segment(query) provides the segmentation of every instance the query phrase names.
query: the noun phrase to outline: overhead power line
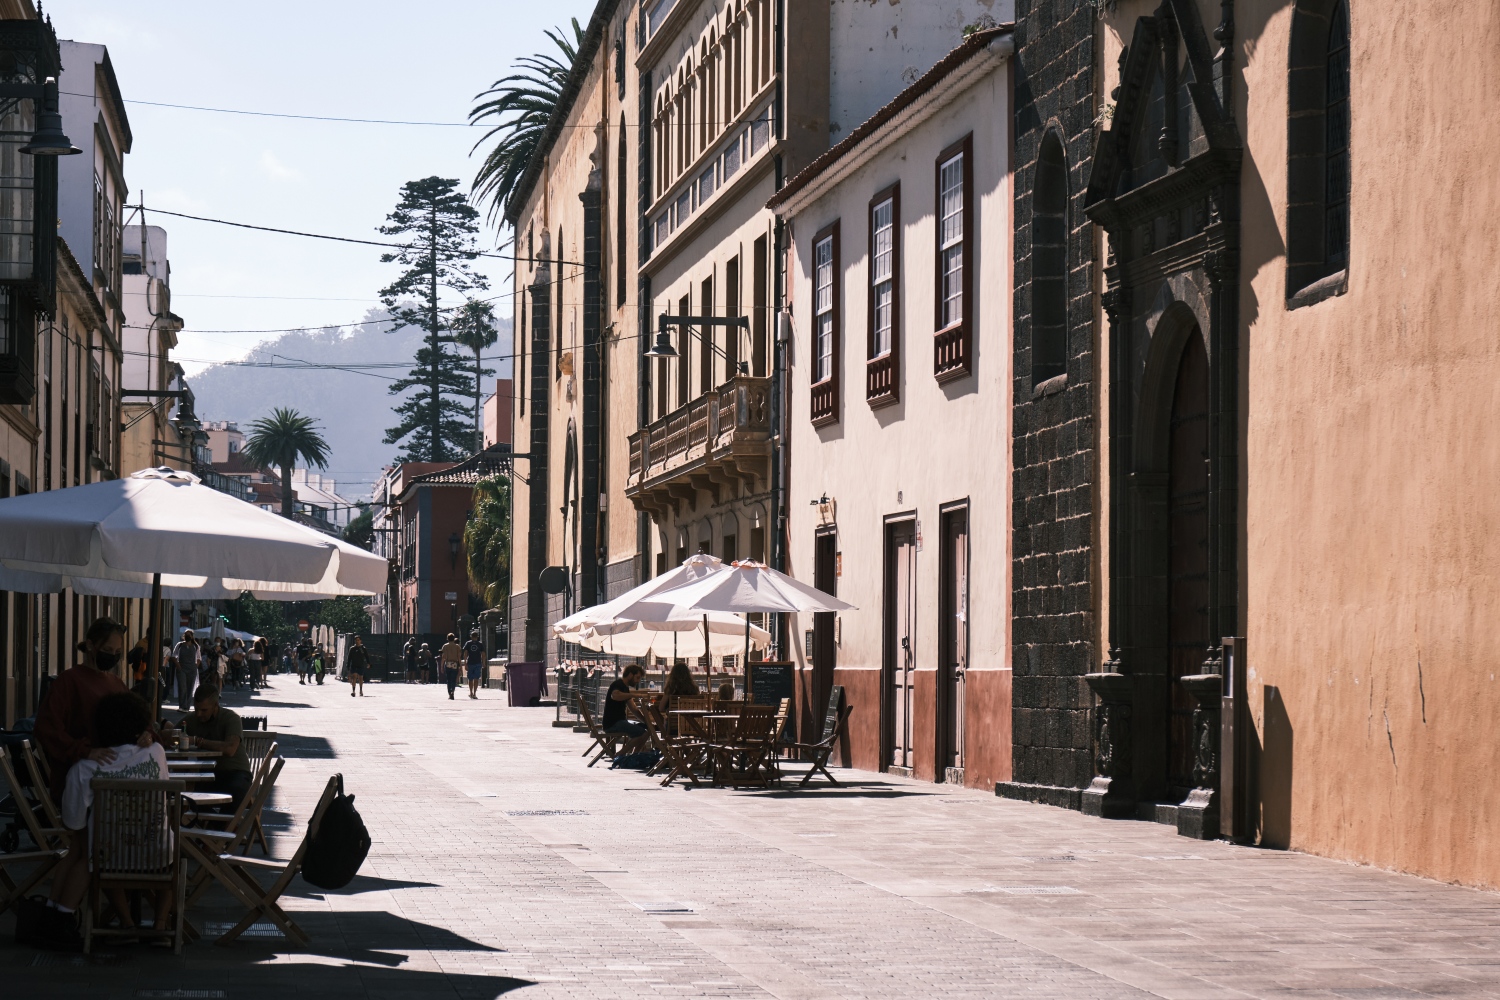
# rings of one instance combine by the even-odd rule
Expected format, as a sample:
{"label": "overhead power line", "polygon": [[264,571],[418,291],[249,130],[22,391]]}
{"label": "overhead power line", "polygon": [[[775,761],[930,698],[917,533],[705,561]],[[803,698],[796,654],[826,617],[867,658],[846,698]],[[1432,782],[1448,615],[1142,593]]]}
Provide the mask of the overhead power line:
{"label": "overhead power line", "polygon": [[[148,211],[156,214],[224,225],[232,227],[333,241],[403,250],[414,250],[412,246],[381,241],[314,233],[206,217],[149,207]],[[510,255],[476,250],[462,252],[467,256],[501,259],[518,262],[537,262],[573,266],[583,268],[583,263],[526,256]],[[145,206],[130,206],[141,210]]]}

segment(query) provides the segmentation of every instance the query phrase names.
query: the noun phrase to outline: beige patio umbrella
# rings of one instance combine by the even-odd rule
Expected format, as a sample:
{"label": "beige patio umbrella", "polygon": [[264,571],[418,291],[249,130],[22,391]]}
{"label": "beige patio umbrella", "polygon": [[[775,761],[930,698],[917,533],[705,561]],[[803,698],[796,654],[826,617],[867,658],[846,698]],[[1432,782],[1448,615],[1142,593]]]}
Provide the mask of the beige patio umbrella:
{"label": "beige patio umbrella", "polygon": [[160,671],[160,626],[157,613],[161,599],[232,599],[247,591],[264,600],[309,600],[349,595],[370,596],[385,589],[387,560],[203,485],[191,473],[160,466],[119,479],[0,500],[0,590],[47,594],[69,588],[82,595],[152,599],[151,640],[153,682]]}

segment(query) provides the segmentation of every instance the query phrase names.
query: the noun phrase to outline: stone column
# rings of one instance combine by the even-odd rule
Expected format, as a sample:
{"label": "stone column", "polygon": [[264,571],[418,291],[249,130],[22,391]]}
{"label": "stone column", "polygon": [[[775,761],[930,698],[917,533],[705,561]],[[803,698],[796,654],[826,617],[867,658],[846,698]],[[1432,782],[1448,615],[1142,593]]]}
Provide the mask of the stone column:
{"label": "stone column", "polygon": [[1082,796],[1082,810],[1085,814],[1109,818],[1120,818],[1134,815],[1136,807],[1133,785],[1130,779],[1134,752],[1131,720],[1133,705],[1132,677],[1109,668],[1118,667],[1118,659],[1104,663],[1105,671],[1085,675],[1085,679],[1100,701],[1094,711],[1095,761],[1096,775]]}
{"label": "stone column", "polygon": [[1180,835],[1200,839],[1215,839],[1219,833],[1219,764],[1221,733],[1220,712],[1223,683],[1220,649],[1216,647],[1203,665],[1204,673],[1181,677],[1178,682],[1194,697],[1193,726],[1195,754],[1193,775],[1196,786],[1178,808],[1178,831]]}

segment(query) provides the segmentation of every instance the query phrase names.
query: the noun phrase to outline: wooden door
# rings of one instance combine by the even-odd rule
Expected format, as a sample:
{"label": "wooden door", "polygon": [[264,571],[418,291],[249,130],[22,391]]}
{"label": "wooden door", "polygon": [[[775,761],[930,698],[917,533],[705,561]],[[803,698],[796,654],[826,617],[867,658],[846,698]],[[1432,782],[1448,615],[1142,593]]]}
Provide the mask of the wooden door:
{"label": "wooden door", "polygon": [[908,520],[887,525],[885,608],[885,671],[887,683],[889,766],[912,768],[912,711],[915,658],[915,581],[916,553],[915,522]]}
{"label": "wooden door", "polygon": [[[813,667],[810,708],[814,725],[820,725],[833,682],[836,658],[835,614],[826,612],[813,614]],[[814,587],[831,596],[837,596],[837,535],[830,530],[817,534],[815,541]],[[822,737],[820,729],[814,739]]]}
{"label": "wooden door", "polygon": [[1184,349],[1177,375],[1172,406],[1168,492],[1169,532],[1169,596],[1168,629],[1170,664],[1169,692],[1168,783],[1170,793],[1179,800],[1193,785],[1193,700],[1176,679],[1200,673],[1209,644],[1208,450],[1209,436],[1209,365],[1201,333],[1195,329]]}
{"label": "wooden door", "polygon": [[968,514],[966,506],[943,512],[941,519],[941,532],[939,616],[940,629],[939,718],[937,780],[944,780],[946,768],[962,769],[964,765],[965,678],[967,665],[968,611]]}

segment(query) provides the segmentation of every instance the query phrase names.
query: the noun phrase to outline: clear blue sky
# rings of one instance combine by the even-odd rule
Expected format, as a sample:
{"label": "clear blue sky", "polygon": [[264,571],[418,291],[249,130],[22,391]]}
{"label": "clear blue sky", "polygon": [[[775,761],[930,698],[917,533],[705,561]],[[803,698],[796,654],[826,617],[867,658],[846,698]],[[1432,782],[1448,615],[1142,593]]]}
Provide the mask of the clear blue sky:
{"label": "clear blue sky", "polygon": [[[126,103],[135,142],[124,166],[132,205],[144,194],[149,222],[168,228],[175,311],[187,322],[178,352],[190,374],[204,367],[200,362],[236,358],[267,334],[219,332],[348,323],[362,317],[396,269],[379,263],[379,248],[294,238],[150,215],[151,206],[257,224],[374,239],[403,182],[434,174],[471,182],[478,159],[469,155],[479,129],[312,122],[171,109]],[[575,16],[586,25],[590,0],[396,3],[391,0],[312,0],[250,4],[170,0],[53,0],[45,5],[60,37],[107,45],[125,99],[282,113],[463,123],[475,95],[508,72],[516,57],[552,47],[542,32]],[[505,290],[506,261],[481,261],[496,294]],[[483,239],[492,246],[499,236],[490,228]],[[496,310],[508,314],[508,298]]]}

